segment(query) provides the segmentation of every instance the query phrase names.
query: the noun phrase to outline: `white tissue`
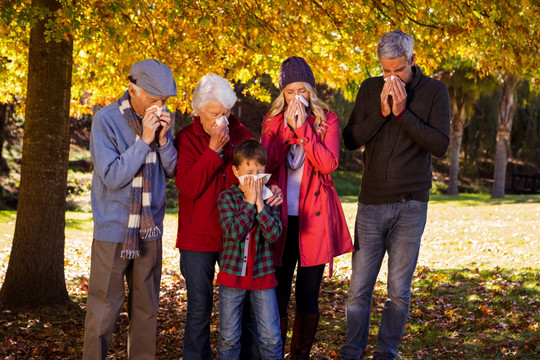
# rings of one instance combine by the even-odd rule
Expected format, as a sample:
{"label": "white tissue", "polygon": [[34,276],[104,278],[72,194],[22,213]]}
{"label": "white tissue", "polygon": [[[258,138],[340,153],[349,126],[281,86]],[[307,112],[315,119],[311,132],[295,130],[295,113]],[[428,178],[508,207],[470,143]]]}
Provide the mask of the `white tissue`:
{"label": "white tissue", "polygon": [[299,98],[302,103],[306,107],[310,106],[309,105],[309,104],[305,98],[301,95],[296,95],[293,99]]}
{"label": "white tissue", "polygon": [[[254,178],[254,180],[259,180],[257,179],[264,178],[264,183],[266,184],[270,178],[272,174],[264,173],[260,173],[262,174],[252,175],[245,175],[238,177],[239,182],[242,186],[244,182],[244,178],[249,176]],[[270,189],[265,186],[263,186],[263,200],[270,198],[273,194]]]}
{"label": "white tissue", "polygon": [[150,110],[154,108],[155,108],[158,110],[154,113],[159,117],[160,117],[162,113],[162,112],[166,110],[165,106],[160,107],[156,105],[154,105],[150,107],[146,110]]}
{"label": "white tissue", "polygon": [[[305,107],[308,107],[309,105],[309,104],[304,97],[300,95],[296,95],[293,99],[297,99],[296,98],[300,99],[300,100]],[[295,115],[296,117],[298,114],[298,112],[296,112]]]}
{"label": "white tissue", "polygon": [[[384,78],[385,83],[389,78],[392,80],[394,79],[394,75],[392,75],[388,78],[389,77]],[[401,80],[402,79],[398,77],[399,81],[400,80],[405,87],[406,84]],[[391,91],[389,91],[389,95],[392,95]]]}
{"label": "white tissue", "polygon": [[[297,98],[299,98],[302,103],[306,108],[307,106],[308,108],[309,104],[305,98],[303,96],[299,95],[295,95],[293,99],[291,101]],[[284,115],[284,127],[287,127],[287,121]],[[296,112],[295,115],[296,117],[298,114],[298,112]]]}
{"label": "white tissue", "polygon": [[222,124],[224,121],[228,127],[229,123],[227,117],[223,116],[220,118],[216,119],[216,125],[218,126]]}

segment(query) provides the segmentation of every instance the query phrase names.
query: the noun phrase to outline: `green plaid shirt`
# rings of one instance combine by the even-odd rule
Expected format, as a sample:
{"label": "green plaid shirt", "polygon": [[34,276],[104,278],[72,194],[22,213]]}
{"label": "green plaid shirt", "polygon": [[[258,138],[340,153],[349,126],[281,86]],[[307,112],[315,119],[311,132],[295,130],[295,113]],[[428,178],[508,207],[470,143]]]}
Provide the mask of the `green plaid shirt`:
{"label": "green plaid shirt", "polygon": [[282,233],[282,225],[280,219],[280,206],[265,206],[259,214],[255,205],[245,201],[244,195],[237,185],[232,185],[230,189],[222,192],[218,199],[218,207],[221,225],[224,230],[223,243],[223,249],[220,255],[220,270],[236,276],[241,276],[244,260],[245,239],[251,232],[250,241],[256,241],[256,255],[254,261],[253,278],[267,275],[274,272],[274,266],[272,258],[271,244],[275,242]]}

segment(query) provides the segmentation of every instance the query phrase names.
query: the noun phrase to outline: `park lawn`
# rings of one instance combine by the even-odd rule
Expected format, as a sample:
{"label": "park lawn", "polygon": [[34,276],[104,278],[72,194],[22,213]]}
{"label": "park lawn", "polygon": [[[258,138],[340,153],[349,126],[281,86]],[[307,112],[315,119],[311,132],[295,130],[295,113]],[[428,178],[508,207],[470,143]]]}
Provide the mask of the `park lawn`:
{"label": "park lawn", "polygon": [[[461,195],[457,197],[433,196],[431,202],[417,270],[414,280],[409,319],[399,354],[402,359],[533,359],[540,351],[538,336],[540,317],[540,281],[540,239],[540,196],[508,196],[502,201],[494,201],[486,195]],[[92,229],[91,213],[67,212],[66,219],[65,271],[67,287],[74,304],[62,309],[25,310],[16,312],[4,310],[0,315],[0,356],[9,359],[79,359],[81,354]],[[165,221],[163,272],[158,334],[158,359],[180,358],[185,317],[186,291],[178,266],[179,255],[175,248],[176,214],[168,213]],[[321,322],[312,354],[314,359],[337,358],[346,333],[344,302],[347,296],[350,273],[350,254],[335,259],[333,278],[324,277],[321,295]],[[5,275],[15,222],[15,212],[0,211],[0,285]],[[373,299],[373,324],[370,334],[367,358],[371,356],[375,346],[378,321],[384,304],[386,265],[383,264]],[[125,359],[127,313],[122,312],[111,349],[111,359]],[[351,233],[354,227],[356,204],[352,198],[344,200],[343,205]],[[217,345],[218,315],[216,305],[211,325],[213,350]]]}

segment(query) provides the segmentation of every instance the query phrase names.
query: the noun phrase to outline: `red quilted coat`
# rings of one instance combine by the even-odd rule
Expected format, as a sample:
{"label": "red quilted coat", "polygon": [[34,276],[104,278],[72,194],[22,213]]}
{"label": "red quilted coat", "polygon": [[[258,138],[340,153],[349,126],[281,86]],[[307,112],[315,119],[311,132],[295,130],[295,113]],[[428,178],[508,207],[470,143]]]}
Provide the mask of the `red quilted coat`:
{"label": "red quilted coat", "polygon": [[[315,132],[313,125],[315,119],[314,115],[309,116],[304,124],[293,132],[290,127],[284,125],[283,113],[276,116],[269,121],[263,119],[261,142],[268,152],[268,163],[266,171],[272,173],[272,178],[283,191],[284,201],[282,208],[282,220],[286,226],[287,212],[287,173],[286,156],[291,144],[302,144],[306,153],[299,197],[299,247],[302,266],[313,266],[332,262],[334,257],[353,251],[352,241],[339,199],[330,175],[338,166],[340,139],[339,121],[336,114],[328,111],[326,113],[325,131],[322,136]],[[280,267],[286,231],[274,245],[274,264]]]}
{"label": "red quilted coat", "polygon": [[217,201],[219,194],[238,181],[232,171],[233,148],[242,141],[253,137],[250,131],[245,127],[231,114],[229,118],[229,133],[230,139],[224,148],[223,160],[208,147],[210,137],[204,130],[198,116],[193,119],[193,123],[180,130],[175,137],[175,146],[178,151],[177,171],[175,181],[176,186],[179,191],[178,197],[179,203],[178,226],[176,245],[181,250],[208,252],[221,251],[223,246],[223,231],[219,221],[219,214],[217,206]]}

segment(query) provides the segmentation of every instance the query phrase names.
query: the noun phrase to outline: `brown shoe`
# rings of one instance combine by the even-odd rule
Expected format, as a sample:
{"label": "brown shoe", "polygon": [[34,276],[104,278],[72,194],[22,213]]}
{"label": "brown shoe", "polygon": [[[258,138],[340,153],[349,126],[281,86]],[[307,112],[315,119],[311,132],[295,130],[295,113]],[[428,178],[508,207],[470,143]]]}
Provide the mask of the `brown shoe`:
{"label": "brown shoe", "polygon": [[299,313],[297,312],[295,317],[290,352],[290,358],[294,360],[308,360],[309,358],[311,348],[313,344],[320,316],[319,314],[313,314]]}

